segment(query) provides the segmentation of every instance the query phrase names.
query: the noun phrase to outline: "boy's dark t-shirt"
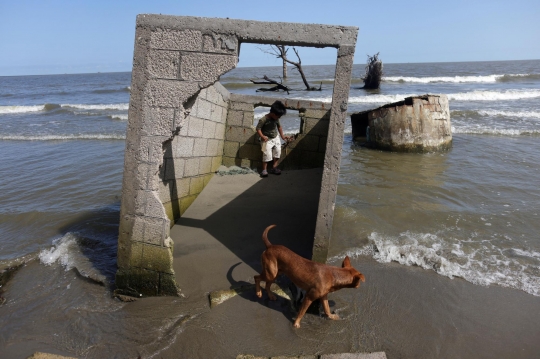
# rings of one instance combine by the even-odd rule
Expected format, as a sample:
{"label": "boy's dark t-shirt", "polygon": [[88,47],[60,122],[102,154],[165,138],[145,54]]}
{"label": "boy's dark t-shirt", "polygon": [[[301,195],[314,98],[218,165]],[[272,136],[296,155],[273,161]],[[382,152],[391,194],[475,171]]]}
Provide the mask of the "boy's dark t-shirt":
{"label": "boy's dark t-shirt", "polygon": [[259,120],[259,121],[256,127],[256,131],[260,129],[263,134],[264,135],[271,139],[277,137],[278,133],[278,127],[281,127],[279,120],[273,120],[266,115]]}

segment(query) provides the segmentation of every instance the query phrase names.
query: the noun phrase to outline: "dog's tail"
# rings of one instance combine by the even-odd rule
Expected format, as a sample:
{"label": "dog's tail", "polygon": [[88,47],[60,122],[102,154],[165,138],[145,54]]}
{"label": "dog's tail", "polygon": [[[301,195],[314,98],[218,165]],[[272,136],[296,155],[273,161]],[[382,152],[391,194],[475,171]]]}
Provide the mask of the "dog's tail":
{"label": "dog's tail", "polygon": [[274,228],[276,226],[275,224],[267,227],[264,231],[262,237],[264,243],[267,249],[272,245],[268,239],[268,236],[267,236],[270,229]]}

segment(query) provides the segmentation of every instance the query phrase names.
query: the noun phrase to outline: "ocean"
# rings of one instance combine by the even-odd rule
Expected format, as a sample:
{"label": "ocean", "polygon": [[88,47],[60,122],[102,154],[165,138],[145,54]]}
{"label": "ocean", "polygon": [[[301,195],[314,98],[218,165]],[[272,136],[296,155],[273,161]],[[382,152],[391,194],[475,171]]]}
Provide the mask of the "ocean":
{"label": "ocean", "polygon": [[[453,138],[453,148],[445,153],[414,154],[385,152],[368,149],[352,141],[350,121],[346,126],[329,262],[338,266],[343,255],[349,255],[360,268],[364,261],[381,270],[417,275],[447,285],[464,285],[471,292],[493,288],[511,303],[514,297],[527,302],[533,317],[540,316],[540,60],[523,61],[385,64],[381,90],[361,90],[364,64],[354,64],[348,110],[349,114],[370,109],[414,95],[447,94],[450,104]],[[196,305],[178,308],[178,298],[149,298],[131,305],[111,298],[116,268],[116,246],[131,73],[118,73],[0,77],[0,267],[25,263],[0,290],[6,302],[0,306],[0,354],[2,358],[19,358],[41,349],[89,358],[165,357],[173,344],[178,342],[189,322],[184,320],[189,310],[199,313],[204,309]],[[310,86],[322,86],[322,91],[304,91],[299,75],[291,69],[283,83],[295,90],[289,94],[255,91],[264,85],[254,85],[248,80],[266,76],[280,80],[281,67],[236,68],[219,80],[231,92],[331,102],[334,65],[304,67]],[[418,339],[433,357],[481,357],[492,349],[480,336],[468,338],[468,348],[476,346],[477,351],[439,351],[449,344],[447,332],[429,340]],[[349,347],[361,350],[386,350],[390,357],[415,357],[414,345],[385,340],[374,328],[371,335]],[[517,358],[540,352],[535,335],[525,339],[499,338],[511,348],[527,348]],[[300,122],[294,110],[281,119],[286,133],[298,132]],[[432,322],[423,316],[409,319],[418,328]],[[372,309],[391,312],[403,309],[394,301],[392,305]],[[357,331],[366,327],[360,316],[350,319]],[[472,330],[485,330],[484,317],[471,325]],[[441,293],[440,303],[452,307],[453,299]],[[525,325],[529,333],[540,334],[539,324]],[[421,294],[410,301],[428,301]],[[256,111],[255,120],[264,114]]]}

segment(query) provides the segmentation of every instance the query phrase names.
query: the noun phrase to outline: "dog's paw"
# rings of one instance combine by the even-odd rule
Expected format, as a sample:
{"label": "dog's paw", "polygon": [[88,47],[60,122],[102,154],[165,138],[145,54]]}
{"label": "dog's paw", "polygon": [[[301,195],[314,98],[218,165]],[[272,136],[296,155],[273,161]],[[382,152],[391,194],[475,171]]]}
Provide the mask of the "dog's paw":
{"label": "dog's paw", "polygon": [[276,301],[277,299],[277,298],[274,294],[270,293],[268,295],[270,300],[272,301]]}
{"label": "dog's paw", "polygon": [[300,323],[295,322],[293,325],[294,328],[300,328]]}
{"label": "dog's paw", "polygon": [[256,291],[256,295],[258,298],[262,298],[262,291],[260,290],[258,291]]}
{"label": "dog's paw", "polygon": [[339,315],[335,314],[332,314],[328,315],[329,319],[334,320],[338,320],[340,319]]}

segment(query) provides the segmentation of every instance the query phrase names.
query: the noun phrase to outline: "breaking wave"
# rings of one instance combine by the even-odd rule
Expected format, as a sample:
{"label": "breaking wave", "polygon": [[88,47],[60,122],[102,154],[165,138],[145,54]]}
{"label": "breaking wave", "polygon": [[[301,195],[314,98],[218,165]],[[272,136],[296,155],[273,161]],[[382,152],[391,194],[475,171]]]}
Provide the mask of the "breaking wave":
{"label": "breaking wave", "polygon": [[0,106],[0,114],[5,114],[24,113],[35,112],[44,111],[46,105],[36,105],[32,106]]}
{"label": "breaking wave", "polygon": [[450,77],[446,76],[438,77],[415,77],[397,76],[383,77],[383,82],[396,82],[403,83],[407,82],[412,83],[490,83],[503,82],[520,81],[524,79],[531,79],[535,80],[540,79],[540,74],[491,74],[493,75],[477,76],[456,76]]}
{"label": "breaking wave", "polygon": [[536,89],[532,90],[517,90],[495,91],[476,91],[461,93],[449,94],[447,95],[449,100],[464,101],[492,101],[513,100],[526,99],[540,97],[540,90]]}
{"label": "breaking wave", "polygon": [[510,117],[525,118],[540,119],[540,111],[519,111],[497,110],[456,110],[451,112],[451,117],[475,117],[480,116],[487,117],[485,116],[494,117]]}
{"label": "breaking wave", "polygon": [[0,106],[0,114],[7,114],[26,113],[55,110],[61,108],[68,108],[82,110],[128,110],[130,104],[126,103],[122,103],[120,104],[54,104],[33,105],[27,106]]}
{"label": "breaking wave", "polygon": [[509,129],[492,127],[484,126],[466,126],[452,125],[452,133],[457,134],[485,134],[489,135],[510,136],[519,136],[523,135],[536,136],[540,135],[540,129],[531,129],[527,128],[523,129]]}
{"label": "breaking wave", "polygon": [[536,296],[540,296],[540,274],[538,270],[540,265],[540,253],[531,250],[521,249],[512,249],[502,250],[493,245],[483,244],[481,248],[473,248],[462,242],[450,243],[444,240],[435,234],[414,233],[407,231],[397,237],[387,236],[375,232],[368,235],[369,244],[361,248],[355,248],[331,258],[329,262],[336,262],[340,260],[346,255],[353,258],[360,256],[371,256],[380,263],[396,262],[408,266],[415,266],[434,271],[441,275],[451,278],[460,277],[474,284],[486,286],[493,284],[521,290]]}
{"label": "breaking wave", "polygon": [[[531,89],[529,90],[517,90],[495,91],[480,91],[482,90],[467,92],[446,94],[449,100],[460,101],[495,101],[514,100],[535,98],[540,97],[540,89]],[[402,101],[407,97],[424,95],[424,93],[418,94],[412,93],[408,94],[381,95],[377,94],[362,96],[349,96],[349,103],[365,103],[382,104]],[[319,101],[329,103],[331,103],[332,98],[328,96],[326,97],[316,97],[304,98],[304,100],[310,101]],[[356,92],[351,92],[351,94],[358,93]]]}
{"label": "breaking wave", "polygon": [[69,232],[62,237],[55,239],[51,248],[42,250],[39,254],[39,258],[41,263],[48,266],[58,263],[64,267],[66,271],[74,269],[82,276],[104,285],[107,285],[107,279],[105,275],[96,270],[87,256],[83,253],[83,249],[85,238],[75,233]]}
{"label": "breaking wave", "polygon": [[56,141],[79,140],[125,140],[125,135],[115,134],[69,134],[65,135],[4,135],[0,135],[0,140],[23,141]]}
{"label": "breaking wave", "polygon": [[121,114],[117,114],[119,115],[109,115],[109,117],[113,120],[127,121],[128,120],[128,116],[127,114],[123,115]]}
{"label": "breaking wave", "polygon": [[86,104],[62,104],[61,107],[66,108],[70,108],[86,110],[128,110],[130,104],[126,103],[121,103],[123,104],[98,104],[94,105]]}

